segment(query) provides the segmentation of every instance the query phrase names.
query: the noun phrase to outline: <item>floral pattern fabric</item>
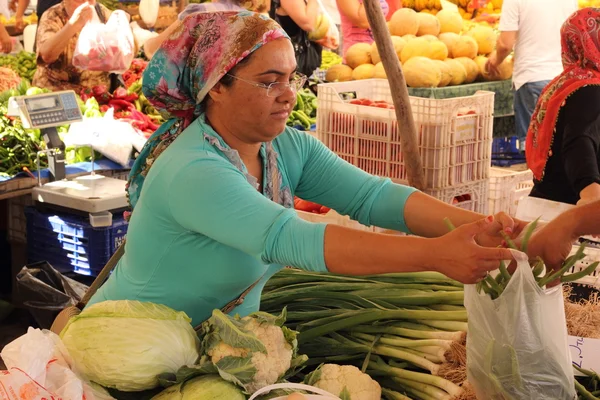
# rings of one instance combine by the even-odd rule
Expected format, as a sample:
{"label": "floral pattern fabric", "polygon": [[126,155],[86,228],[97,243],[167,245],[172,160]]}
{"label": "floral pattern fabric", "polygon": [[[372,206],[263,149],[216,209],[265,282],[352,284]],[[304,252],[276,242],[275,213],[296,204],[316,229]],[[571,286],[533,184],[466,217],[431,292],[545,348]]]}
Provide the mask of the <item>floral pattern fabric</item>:
{"label": "floral pattern fabric", "polygon": [[566,99],[577,90],[588,85],[600,85],[600,8],[584,8],[573,13],[562,26],[561,33],[562,60],[564,71],[547,85],[540,96],[532,117],[527,136],[526,149],[527,164],[532,171],[536,180],[542,181],[547,161],[551,154],[554,133],[560,110],[565,104]]}
{"label": "floral pattern fabric", "polygon": [[[32,84],[38,87],[49,89],[53,91],[68,90],[74,90],[78,93],[84,88],[89,88],[98,85],[104,85],[109,86],[110,82],[109,74],[105,72],[91,71],[82,70],[73,66],[72,63],[73,56],[79,35],[79,32],[71,38],[66,48],[60,55],[57,60],[51,63],[46,63],[40,55],[39,50],[44,43],[58,33],[69,22],[69,17],[63,3],[62,2],[47,10],[43,15],[39,23],[36,36],[37,56],[37,69],[32,80]],[[99,5],[107,21],[110,16],[110,12],[105,6]]]}
{"label": "floral pattern fabric", "polygon": [[[203,101],[210,90],[219,82],[222,77],[242,60],[263,45],[279,38],[289,38],[276,22],[263,15],[246,11],[232,12],[197,13],[186,17],[179,28],[165,40],[148,65],[143,75],[143,93],[154,107],[169,118],[149,139],[134,163],[129,178],[127,189],[130,206],[134,208],[139,198],[146,175],[156,159],[203,111]],[[267,166],[267,187],[272,187],[272,182],[282,182],[276,163],[269,162]],[[276,152],[268,142],[265,146],[267,160],[276,160]],[[273,193],[272,200],[279,202],[283,201],[278,188]],[[244,165],[237,155],[238,160],[229,159],[239,170]]]}

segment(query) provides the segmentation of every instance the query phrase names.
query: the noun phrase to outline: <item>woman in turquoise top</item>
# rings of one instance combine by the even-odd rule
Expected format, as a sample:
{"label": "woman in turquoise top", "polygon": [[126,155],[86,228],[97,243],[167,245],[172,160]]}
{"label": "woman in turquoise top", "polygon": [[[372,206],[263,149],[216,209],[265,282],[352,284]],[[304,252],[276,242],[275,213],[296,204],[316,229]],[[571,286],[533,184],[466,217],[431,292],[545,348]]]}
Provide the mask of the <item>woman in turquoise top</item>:
{"label": "woman in turquoise top", "polygon": [[[339,158],[317,140],[285,125],[305,78],[295,73],[296,61],[291,41],[275,22],[258,14],[243,12],[196,13],[183,20],[182,27],[163,43],[144,73],[144,93],[157,109],[169,112],[172,117],[152,136],[137,159],[129,179],[128,194],[133,208],[124,255],[113,274],[90,302],[127,299],[161,303],[187,313],[197,325],[258,281],[244,300],[233,312],[245,315],[259,309],[260,294],[265,282],[285,265],[308,270],[356,275],[408,271],[438,271],[463,282],[476,282],[498,266],[498,260],[511,258],[507,249],[483,247],[499,245],[499,229],[516,234],[523,226],[502,213],[493,218],[452,207],[413,189],[367,174]],[[364,224],[413,233],[424,237],[406,237],[369,233],[336,226],[304,222],[293,210],[294,195],[328,206]],[[442,218],[449,217],[459,228],[448,235]]]}

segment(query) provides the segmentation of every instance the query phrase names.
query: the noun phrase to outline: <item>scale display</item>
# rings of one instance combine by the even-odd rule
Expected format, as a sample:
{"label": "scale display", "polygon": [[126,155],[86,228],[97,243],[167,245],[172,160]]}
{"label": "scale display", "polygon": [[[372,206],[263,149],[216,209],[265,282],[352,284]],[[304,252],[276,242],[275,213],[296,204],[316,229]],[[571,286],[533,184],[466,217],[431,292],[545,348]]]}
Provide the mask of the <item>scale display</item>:
{"label": "scale display", "polygon": [[42,128],[53,127],[68,124],[82,120],[82,115],[78,105],[76,96],[74,91],[63,91],[30,96],[22,96],[14,98],[20,115],[24,122],[27,121],[30,128]]}

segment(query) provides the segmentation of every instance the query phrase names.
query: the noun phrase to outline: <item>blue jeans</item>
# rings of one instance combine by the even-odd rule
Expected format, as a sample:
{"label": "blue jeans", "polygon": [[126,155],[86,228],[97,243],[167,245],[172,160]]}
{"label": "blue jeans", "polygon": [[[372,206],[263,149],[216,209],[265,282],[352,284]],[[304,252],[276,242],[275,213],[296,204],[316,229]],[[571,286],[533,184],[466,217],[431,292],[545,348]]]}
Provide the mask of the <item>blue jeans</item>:
{"label": "blue jeans", "polygon": [[532,115],[539,97],[543,89],[549,82],[549,79],[543,81],[529,82],[520,87],[514,94],[514,109],[516,128],[516,132],[519,142],[520,150],[524,152],[525,146],[525,142]]}

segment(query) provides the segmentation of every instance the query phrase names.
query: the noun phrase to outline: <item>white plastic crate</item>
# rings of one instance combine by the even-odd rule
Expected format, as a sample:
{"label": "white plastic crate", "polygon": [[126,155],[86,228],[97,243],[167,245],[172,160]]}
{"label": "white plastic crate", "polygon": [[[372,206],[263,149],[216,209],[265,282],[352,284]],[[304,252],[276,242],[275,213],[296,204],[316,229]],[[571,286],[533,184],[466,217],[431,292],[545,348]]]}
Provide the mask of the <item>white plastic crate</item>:
{"label": "white plastic crate", "polygon": [[341,215],[334,211],[335,210],[331,210],[326,214],[319,214],[296,210],[299,217],[306,221],[314,223],[320,223],[333,224],[341,226],[365,231],[374,232],[379,229],[375,227],[368,227],[363,225],[358,222],[351,219],[347,216]]}
{"label": "white plastic crate", "polygon": [[516,215],[518,204],[520,199],[526,196],[530,193],[533,186],[533,175],[531,170],[521,171],[515,171],[504,168],[491,167],[490,171],[489,212],[493,214],[503,211],[512,216]]}
{"label": "white plastic crate", "polygon": [[[418,135],[418,143],[428,189],[438,189],[488,178],[491,164],[491,146],[493,122],[494,93],[481,91],[472,96],[446,99],[434,99],[409,97]],[[374,175],[388,177],[397,182],[406,181],[407,175],[404,164],[395,110],[349,104],[345,98],[347,94],[355,98],[368,98],[375,101],[382,100],[392,103],[388,80],[373,79],[358,81],[323,84],[319,85],[318,93],[319,107],[317,114],[318,137],[333,151],[345,160]]]}
{"label": "white plastic crate", "polygon": [[[587,246],[584,252],[587,255],[584,259],[576,263],[574,267],[571,268],[570,273],[578,272],[583,270],[593,263],[600,260],[600,248],[596,248]],[[576,283],[593,286],[600,289],[600,267],[597,267],[595,271],[590,275],[587,276],[576,281]],[[573,246],[571,254],[572,256],[577,250],[578,246]]]}
{"label": "white plastic crate", "polygon": [[489,181],[488,179],[483,179],[478,181],[460,185],[455,185],[447,188],[439,189],[429,189],[424,192],[446,203],[468,210],[484,214],[488,214],[488,203]]}

